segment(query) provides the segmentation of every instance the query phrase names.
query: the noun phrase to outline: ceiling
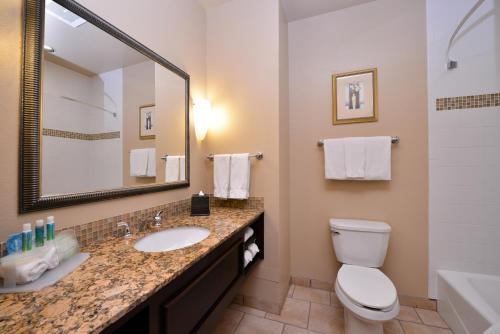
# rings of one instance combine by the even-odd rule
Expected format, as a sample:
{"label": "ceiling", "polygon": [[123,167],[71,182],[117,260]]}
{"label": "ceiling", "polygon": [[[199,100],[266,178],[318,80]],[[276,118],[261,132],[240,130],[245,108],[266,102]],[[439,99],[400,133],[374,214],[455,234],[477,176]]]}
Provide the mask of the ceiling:
{"label": "ceiling", "polygon": [[[280,0],[282,4],[288,20],[289,22],[326,13],[366,3],[375,0]],[[202,5],[206,8],[219,5],[225,2],[232,1],[230,0],[199,0]]]}

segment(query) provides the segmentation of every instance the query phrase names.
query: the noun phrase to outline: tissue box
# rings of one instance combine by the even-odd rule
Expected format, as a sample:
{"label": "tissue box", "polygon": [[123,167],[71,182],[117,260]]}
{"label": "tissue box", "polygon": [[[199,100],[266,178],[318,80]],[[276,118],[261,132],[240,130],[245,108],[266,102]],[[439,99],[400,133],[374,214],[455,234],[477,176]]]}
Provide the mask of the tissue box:
{"label": "tissue box", "polygon": [[191,216],[206,216],[210,215],[210,213],[209,196],[205,195],[201,196],[197,194],[192,196],[191,201]]}

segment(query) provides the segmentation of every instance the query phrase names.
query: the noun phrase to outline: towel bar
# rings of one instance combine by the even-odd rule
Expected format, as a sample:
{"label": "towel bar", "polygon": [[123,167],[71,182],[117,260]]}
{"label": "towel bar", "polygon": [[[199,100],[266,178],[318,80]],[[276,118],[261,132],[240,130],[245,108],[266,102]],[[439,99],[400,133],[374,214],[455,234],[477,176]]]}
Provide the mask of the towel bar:
{"label": "towel bar", "polygon": [[[397,136],[392,136],[391,139],[392,144],[398,144],[400,142],[400,138]],[[324,144],[324,140],[319,140],[317,144],[319,146],[323,146]]]}
{"label": "towel bar", "polygon": [[[257,152],[253,154],[248,155],[250,156],[248,157],[254,157],[258,160],[262,160],[263,158],[263,153],[261,152]],[[206,158],[209,160],[213,160],[214,158],[214,154],[209,154]]]}

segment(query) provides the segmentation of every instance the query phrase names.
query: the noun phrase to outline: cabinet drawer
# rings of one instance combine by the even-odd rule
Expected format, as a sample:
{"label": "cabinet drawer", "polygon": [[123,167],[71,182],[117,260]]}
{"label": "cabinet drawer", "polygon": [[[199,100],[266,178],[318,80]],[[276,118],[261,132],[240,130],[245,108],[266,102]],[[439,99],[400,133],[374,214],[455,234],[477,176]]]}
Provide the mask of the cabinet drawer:
{"label": "cabinet drawer", "polygon": [[178,295],[175,298],[164,305],[166,334],[177,334],[192,333],[219,299],[236,279],[240,274],[240,259],[241,241],[234,245],[218,259],[213,264],[191,283]]}

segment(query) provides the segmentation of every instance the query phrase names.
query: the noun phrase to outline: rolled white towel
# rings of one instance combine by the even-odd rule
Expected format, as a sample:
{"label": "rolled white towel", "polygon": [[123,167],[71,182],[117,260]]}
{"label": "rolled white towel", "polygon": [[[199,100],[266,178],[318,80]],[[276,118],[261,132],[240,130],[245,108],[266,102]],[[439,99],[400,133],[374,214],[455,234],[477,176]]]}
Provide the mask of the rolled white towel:
{"label": "rolled white towel", "polygon": [[48,269],[52,269],[58,266],[60,261],[59,260],[59,256],[57,255],[57,251],[55,247],[56,246],[51,245],[46,247],[44,254],[42,256],[43,261],[45,261],[48,267]]}
{"label": "rolled white towel", "polygon": [[16,284],[22,284],[31,282],[39,278],[48,268],[47,262],[42,259],[38,258],[32,258],[31,260],[17,265],[16,270]]}
{"label": "rolled white towel", "polygon": [[252,253],[248,250],[245,250],[244,255],[244,267],[245,267],[252,261],[253,257]]}
{"label": "rolled white towel", "polygon": [[252,253],[252,258],[255,257],[256,254],[260,251],[258,247],[255,243],[253,243],[248,246],[248,250]]}
{"label": "rolled white towel", "polygon": [[254,230],[250,227],[246,228],[246,229],[244,233],[244,242],[245,242],[254,234]]}

